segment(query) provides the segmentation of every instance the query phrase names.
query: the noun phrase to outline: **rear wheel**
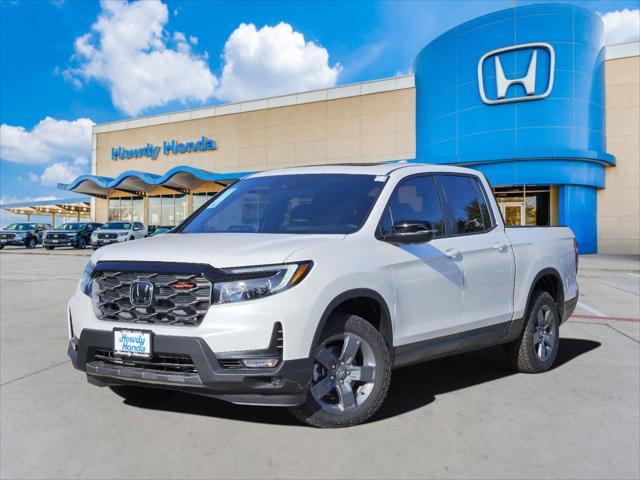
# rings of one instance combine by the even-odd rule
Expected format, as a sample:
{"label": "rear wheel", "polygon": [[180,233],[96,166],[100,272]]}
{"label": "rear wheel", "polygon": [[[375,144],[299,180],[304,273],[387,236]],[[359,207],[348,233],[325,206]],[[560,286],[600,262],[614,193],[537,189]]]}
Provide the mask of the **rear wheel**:
{"label": "rear wheel", "polygon": [[37,242],[36,238],[32,237],[26,240],[25,247],[28,249],[32,249],[36,248],[37,244]]}
{"label": "rear wheel", "polygon": [[508,359],[514,368],[523,373],[538,373],[546,371],[552,367],[558,355],[559,341],[559,328],[560,318],[557,306],[553,298],[548,292],[536,291],[533,295],[525,326],[521,336],[515,341],[505,346]]}
{"label": "rear wheel", "polygon": [[128,401],[139,403],[161,401],[169,400],[176,395],[176,391],[158,389],[154,388],[148,388],[126,385],[119,386],[113,386],[109,387],[114,393]]}
{"label": "rear wheel", "polygon": [[50,250],[52,250],[56,247],[50,246],[45,246],[45,249]]}
{"label": "rear wheel", "polygon": [[329,318],[327,327],[322,335],[314,356],[313,377],[307,399],[303,405],[290,409],[294,417],[310,425],[325,428],[332,428],[356,425],[364,422],[377,412],[387,395],[391,377],[391,362],[389,349],[380,333],[369,323],[361,317],[337,312]]}

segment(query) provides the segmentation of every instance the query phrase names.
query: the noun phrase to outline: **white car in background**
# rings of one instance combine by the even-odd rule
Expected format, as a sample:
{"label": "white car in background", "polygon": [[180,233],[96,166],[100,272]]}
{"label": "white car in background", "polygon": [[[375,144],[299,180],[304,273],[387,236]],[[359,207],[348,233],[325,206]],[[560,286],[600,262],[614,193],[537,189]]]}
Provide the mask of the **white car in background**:
{"label": "white car in background", "polygon": [[105,224],[91,235],[91,246],[95,249],[105,245],[133,240],[147,237],[147,228],[140,222],[133,222],[113,221]]}

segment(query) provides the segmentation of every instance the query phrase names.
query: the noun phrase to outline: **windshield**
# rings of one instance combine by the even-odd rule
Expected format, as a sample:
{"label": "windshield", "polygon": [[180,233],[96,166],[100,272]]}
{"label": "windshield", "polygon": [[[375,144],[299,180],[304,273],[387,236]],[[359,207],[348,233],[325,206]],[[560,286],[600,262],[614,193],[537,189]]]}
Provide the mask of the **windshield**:
{"label": "windshield", "polygon": [[111,222],[102,226],[100,229],[107,230],[125,230],[130,229],[131,223],[123,222]]}
{"label": "windshield", "polygon": [[59,229],[57,230],[73,231],[77,231],[82,230],[85,225],[86,224],[78,223],[66,223],[57,228]]}
{"label": "windshield", "polygon": [[182,233],[202,233],[223,232],[246,233],[308,233],[347,234],[360,230],[385,183],[386,178],[369,175],[339,174],[299,174],[247,178],[229,187],[220,194],[182,229]]}
{"label": "windshield", "polygon": [[36,226],[36,224],[30,223],[16,223],[10,225],[5,229],[8,230],[15,230],[20,231],[35,230]]}

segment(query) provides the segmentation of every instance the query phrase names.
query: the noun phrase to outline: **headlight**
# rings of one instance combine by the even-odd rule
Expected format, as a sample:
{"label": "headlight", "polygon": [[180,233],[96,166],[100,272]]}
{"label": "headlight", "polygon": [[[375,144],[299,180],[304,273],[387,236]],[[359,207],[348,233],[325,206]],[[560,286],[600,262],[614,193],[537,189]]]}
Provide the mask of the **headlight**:
{"label": "headlight", "polygon": [[224,273],[229,276],[229,281],[225,281],[214,284],[214,303],[218,304],[233,303],[266,297],[283,291],[296,285],[301,282],[312,268],[313,262],[305,262],[255,267],[248,267],[224,269]]}
{"label": "headlight", "polygon": [[118,235],[120,237],[124,237],[128,235],[128,232],[119,232]]}
{"label": "headlight", "polygon": [[83,273],[80,283],[80,287],[82,292],[91,297],[92,289],[92,281],[93,273],[95,270],[95,264],[89,262],[86,266]]}

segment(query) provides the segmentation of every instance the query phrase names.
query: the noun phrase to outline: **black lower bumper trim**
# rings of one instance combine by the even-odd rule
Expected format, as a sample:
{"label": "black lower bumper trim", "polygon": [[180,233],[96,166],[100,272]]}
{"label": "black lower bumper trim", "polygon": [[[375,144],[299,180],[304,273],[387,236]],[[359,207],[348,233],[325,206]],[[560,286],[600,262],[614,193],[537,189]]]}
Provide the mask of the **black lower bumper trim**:
{"label": "black lower bumper trim", "polygon": [[134,385],[171,389],[206,395],[237,403],[250,404],[291,406],[301,404],[306,397],[312,374],[312,360],[308,358],[284,361],[274,368],[266,369],[241,369],[225,370],[204,340],[196,337],[154,335],[154,354],[173,355],[188,355],[192,360],[197,372],[174,372],[151,368],[141,368],[112,364],[95,359],[96,350],[113,349],[113,333],[109,331],[90,330],[84,329],[79,339],[70,340],[68,353],[75,368],[86,372],[92,384],[103,386]]}

